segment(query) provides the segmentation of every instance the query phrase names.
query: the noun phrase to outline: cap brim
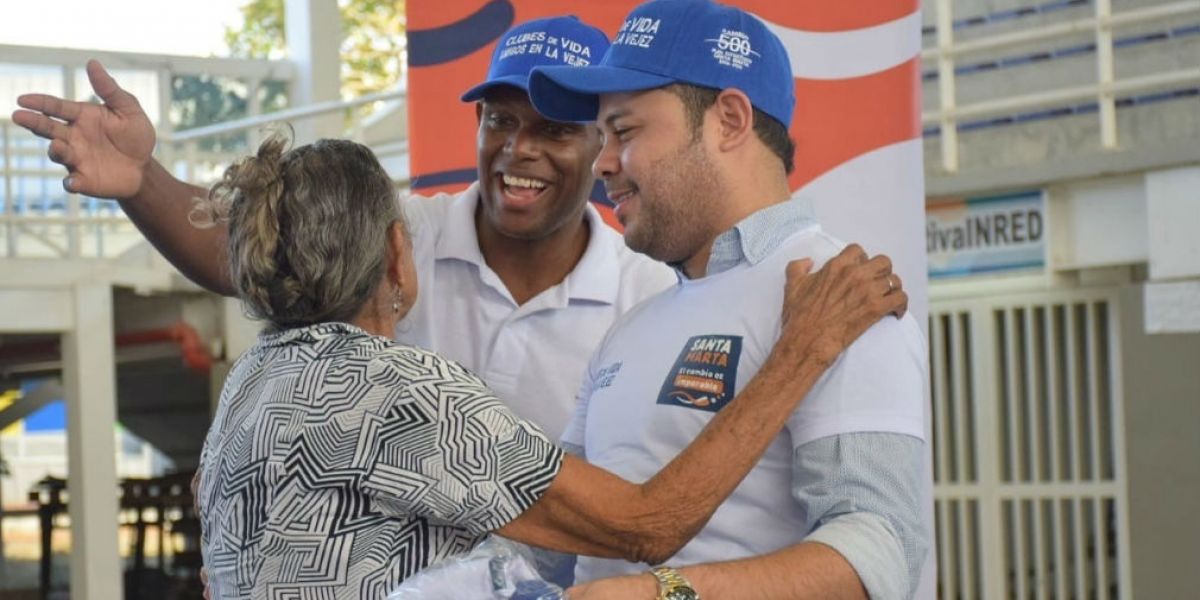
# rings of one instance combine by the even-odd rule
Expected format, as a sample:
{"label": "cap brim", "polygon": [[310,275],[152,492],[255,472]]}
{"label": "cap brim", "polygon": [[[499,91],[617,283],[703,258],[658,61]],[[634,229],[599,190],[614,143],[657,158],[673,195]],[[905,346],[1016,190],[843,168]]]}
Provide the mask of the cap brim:
{"label": "cap brim", "polygon": [[636,70],[606,66],[553,66],[535,68],[530,75],[528,89],[532,103],[543,116],[557,121],[584,122],[595,121],[599,110],[599,94],[638,91],[662,87],[675,82],[672,78]]}
{"label": "cap brim", "polygon": [[508,86],[515,87],[524,91],[528,92],[529,88],[529,75],[509,75],[485,81],[467,90],[460,98],[462,102],[475,102],[482,99],[488,91],[500,86]]}

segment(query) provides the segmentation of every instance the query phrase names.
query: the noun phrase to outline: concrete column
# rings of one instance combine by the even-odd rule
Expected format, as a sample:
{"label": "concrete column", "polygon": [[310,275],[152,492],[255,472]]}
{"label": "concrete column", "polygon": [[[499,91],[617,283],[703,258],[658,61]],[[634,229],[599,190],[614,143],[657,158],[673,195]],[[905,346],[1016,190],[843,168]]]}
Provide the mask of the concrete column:
{"label": "concrete column", "polygon": [[1189,166],[1146,173],[1145,178],[1149,249],[1149,272],[1151,280],[1145,287],[1145,328],[1147,333],[1200,333],[1200,240],[1195,233],[1200,226],[1200,167]]}
{"label": "concrete column", "polygon": [[211,403],[210,414],[215,414],[222,389],[227,375],[235,361],[256,342],[258,334],[263,327],[263,323],[251,320],[246,316],[241,302],[235,298],[222,298],[221,303],[221,325],[220,336],[223,342],[223,350],[219,360],[214,363],[210,376]]}
{"label": "concrete column", "polygon": [[68,420],[68,498],[71,532],[70,588],[72,597],[78,600],[119,598],[123,597],[121,565],[118,557],[117,528],[118,511],[114,432],[116,421],[116,403],[112,292],[108,283],[80,283],[73,288],[73,328],[62,335],[63,377]]}
{"label": "concrete column", "polygon": [[240,300],[233,298],[223,298],[221,308],[221,337],[224,343],[224,358],[230,362],[235,361],[239,356],[256,343],[257,337],[264,326],[264,322],[255,321],[247,317]]}
{"label": "concrete column", "polygon": [[1200,225],[1200,167],[1188,166],[1151,172],[1145,174],[1145,194],[1148,215],[1149,265],[1150,277],[1155,280],[1184,279],[1200,278],[1200,240],[1195,233]]}
{"label": "concrete column", "polygon": [[1200,355],[1200,333],[1178,333],[1171,335],[1151,335],[1143,329],[1143,294],[1137,285],[1124,289],[1120,299],[1120,350],[1116,358],[1121,361],[1125,418],[1130,562],[1132,598],[1195,598],[1196,588],[1193,574],[1200,563],[1200,520],[1195,519],[1196,499],[1200,497],[1200,439],[1195,432],[1195,425],[1200,422],[1200,378],[1196,378],[1196,357]]}
{"label": "concrete column", "polygon": [[[336,0],[285,0],[285,32],[288,56],[297,66],[297,75],[292,84],[291,105],[295,107],[321,102],[340,100],[340,46],[342,41],[341,18]],[[307,143],[323,137],[343,137],[342,114],[335,113],[322,117],[294,122],[297,144]]]}

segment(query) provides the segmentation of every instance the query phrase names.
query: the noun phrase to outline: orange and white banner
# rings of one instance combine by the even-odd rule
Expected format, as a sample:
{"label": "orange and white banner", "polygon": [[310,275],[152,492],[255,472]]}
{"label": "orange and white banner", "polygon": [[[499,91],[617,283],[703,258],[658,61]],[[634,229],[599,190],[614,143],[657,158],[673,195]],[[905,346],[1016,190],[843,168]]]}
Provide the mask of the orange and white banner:
{"label": "orange and white banner", "polygon": [[[790,134],[797,141],[796,169],[790,179],[791,187],[812,200],[824,229],[843,239],[859,242],[871,252],[891,255],[910,295],[912,313],[923,326],[928,314],[922,139],[920,123],[920,79],[921,21],[918,0],[791,0],[727,0],[761,17],[783,41],[792,63],[797,103]],[[425,193],[462,189],[476,178],[475,108],[459,101],[459,94],[484,78],[496,39],[512,25],[538,17],[573,14],[612,35],[638,1],[530,0],[441,0],[409,3],[409,137],[414,191]],[[935,552],[930,552],[918,598],[933,598]]]}
{"label": "orange and white banner", "polygon": [[[846,0],[835,3],[816,1],[736,0],[730,3],[751,11],[767,22],[787,47],[793,67],[797,107],[790,132],[797,142],[796,166],[790,185],[812,199],[825,228],[839,236],[892,256],[912,298],[911,309],[922,323],[927,313],[923,210],[924,206],[919,90],[920,14],[917,0]],[[458,100],[461,93],[484,78],[495,40],[514,24],[539,17],[573,14],[611,34],[637,1],[596,2],[553,0],[441,0],[408,3],[409,51],[409,133],[413,190],[423,193],[460,190],[476,178],[474,107]]]}

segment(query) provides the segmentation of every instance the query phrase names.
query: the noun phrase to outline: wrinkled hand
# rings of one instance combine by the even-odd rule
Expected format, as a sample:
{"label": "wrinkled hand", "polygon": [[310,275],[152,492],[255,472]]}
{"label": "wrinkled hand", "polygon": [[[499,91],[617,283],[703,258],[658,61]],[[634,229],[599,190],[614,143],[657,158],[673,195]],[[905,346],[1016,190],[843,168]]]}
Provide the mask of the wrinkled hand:
{"label": "wrinkled hand", "polygon": [[66,191],[104,198],[127,198],[136,194],[142,183],[144,170],[149,163],[155,143],[155,134],[153,126],[135,97],[121,88],[97,61],[89,60],[86,69],[93,90],[103,100],[103,104],[70,101],[43,94],[26,94],[18,97],[17,104],[27,110],[13,111],[12,120],[36,135],[51,140],[48,155],[53,162],[64,165],[69,172],[63,183]]}
{"label": "wrinkled hand", "polygon": [[823,366],[831,364],[841,352],[870,327],[889,314],[902,318],[907,309],[908,297],[897,274],[893,274],[891,260],[883,254],[870,259],[859,245],[852,244],[824,265],[818,272],[810,274],[812,263],[809,259],[793,261],[788,265],[782,320],[781,342],[806,338],[812,345],[804,349]]}

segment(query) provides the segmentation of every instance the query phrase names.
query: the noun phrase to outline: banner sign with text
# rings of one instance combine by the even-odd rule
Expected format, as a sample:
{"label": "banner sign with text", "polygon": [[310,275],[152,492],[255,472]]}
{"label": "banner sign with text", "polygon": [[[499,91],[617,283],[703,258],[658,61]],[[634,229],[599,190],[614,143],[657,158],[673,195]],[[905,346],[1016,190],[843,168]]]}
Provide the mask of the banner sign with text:
{"label": "banner sign with text", "polygon": [[[926,253],[922,240],[925,205],[920,91],[921,13],[918,0],[720,0],[756,14],[781,39],[791,61],[796,108],[789,134],[796,140],[795,169],[788,182],[798,197],[811,201],[823,228],[840,239],[859,243],[872,252],[890,255],[910,297],[909,312],[923,325],[928,312]],[[410,168],[413,192],[421,194],[460,190],[476,179],[476,107],[459,101],[461,93],[483,80],[496,40],[514,24],[545,16],[573,14],[615,37],[637,0],[439,0],[406,3],[409,65],[408,88]],[[916,598],[934,598],[934,562],[927,560]],[[597,184],[592,200],[609,223],[615,224],[601,185]],[[672,60],[698,60],[702,57],[677,56]],[[931,505],[922,517],[932,524]]]}
{"label": "banner sign with text", "polygon": [[[918,244],[921,164],[919,65],[921,16],[917,0],[845,0],[836,4],[815,0],[725,0],[757,15],[781,38],[791,57],[797,106],[790,133],[798,142],[790,185],[813,201],[827,228],[840,237],[864,243],[874,252],[885,252],[901,262],[900,274],[910,281],[925,268]],[[410,169],[413,191],[424,195],[461,190],[476,179],[476,120],[474,104],[460,102],[459,95],[484,79],[495,42],[510,26],[536,18],[572,13],[614,37],[619,35],[624,16],[640,2],[633,0],[590,2],[579,0],[440,0],[407,3],[409,65],[408,86]],[[857,202],[867,203],[874,190],[861,189],[863,181],[888,192],[886,207],[870,206],[878,222],[855,218]],[[888,212],[894,209],[915,217],[902,243],[893,243],[897,219]],[[612,216],[601,186],[591,197],[608,220]],[[871,239],[884,235],[886,244]],[[907,266],[904,254],[914,257]]]}
{"label": "banner sign with text", "polygon": [[1040,190],[996,197],[934,200],[927,205],[926,224],[926,243],[930,278],[943,278],[983,273],[1039,269],[1044,267],[1046,225],[1044,195]]}

